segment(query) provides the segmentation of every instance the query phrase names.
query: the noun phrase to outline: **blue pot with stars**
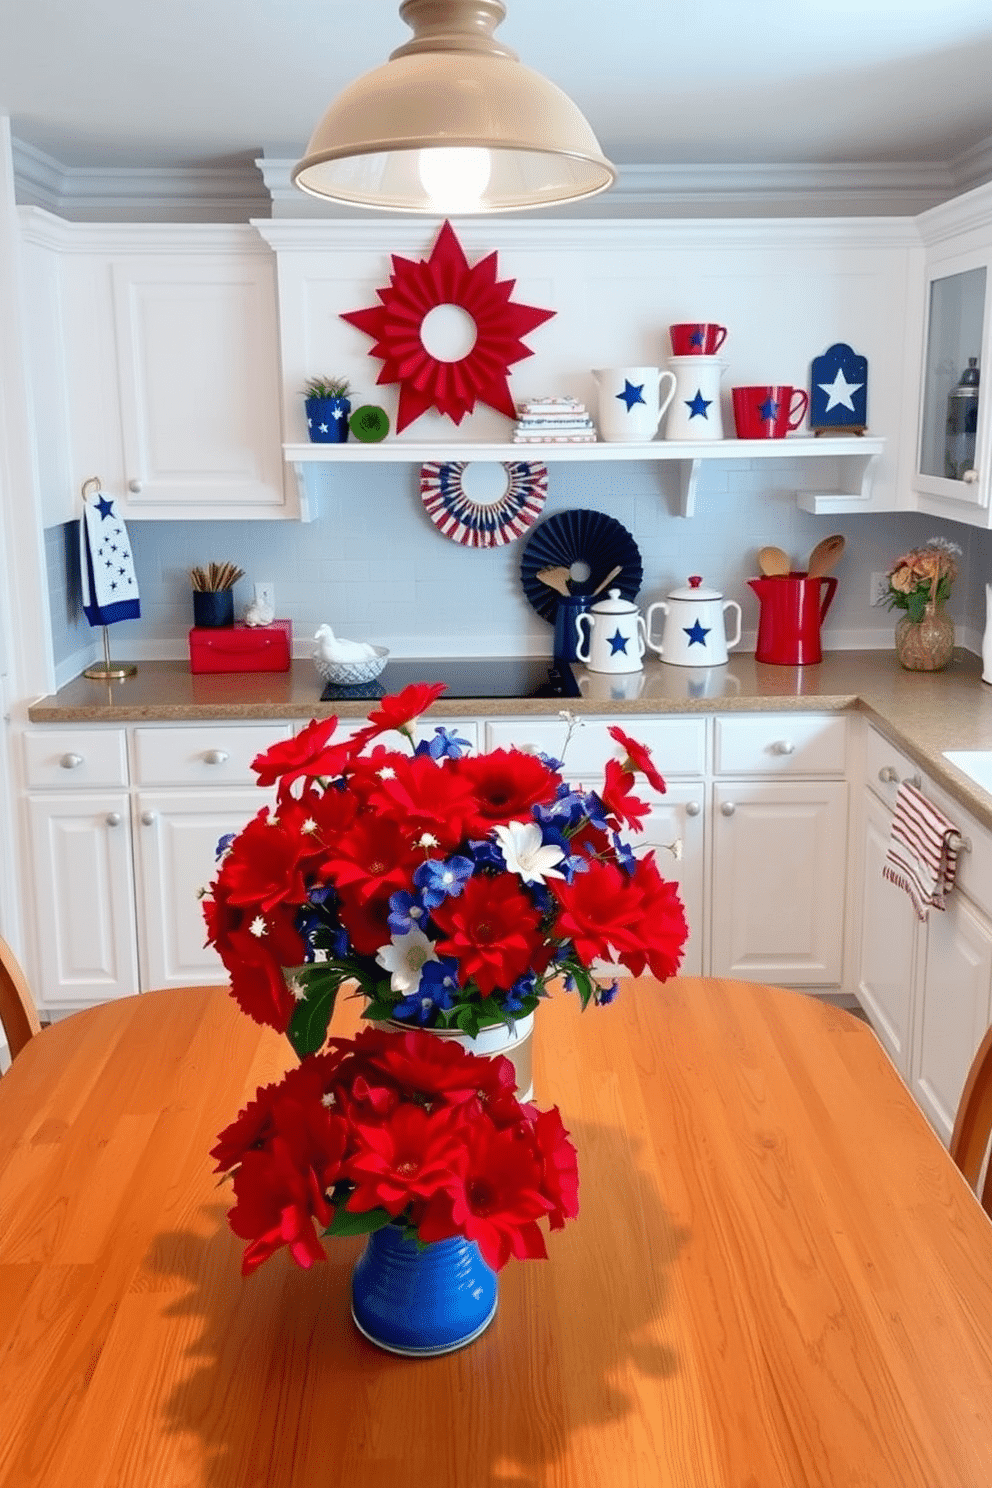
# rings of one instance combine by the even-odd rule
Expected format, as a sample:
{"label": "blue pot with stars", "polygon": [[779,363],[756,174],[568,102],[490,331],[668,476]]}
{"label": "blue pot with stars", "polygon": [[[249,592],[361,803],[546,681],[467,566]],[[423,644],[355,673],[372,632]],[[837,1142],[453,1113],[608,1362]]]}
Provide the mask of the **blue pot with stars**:
{"label": "blue pot with stars", "polygon": [[[728,651],[738,644],[741,638],[741,607],[734,601],[725,601],[721,592],[704,584],[701,575],[689,576],[687,584],[672,590],[665,601],[659,601],[649,607],[646,618],[646,643],[667,663],[691,668],[722,666],[728,661]],[[726,611],[735,611],[735,634],[727,636]],[[654,639],[655,614],[663,615],[660,642]]]}
{"label": "blue pot with stars", "polygon": [[308,397],[305,402],[309,438],[311,442],[342,443],[348,440],[351,403],[347,397]]}
{"label": "blue pot with stars", "polygon": [[579,637],[576,649],[576,659],[588,666],[589,670],[604,673],[626,673],[641,670],[646,646],[645,622],[634,603],[624,598],[618,588],[609,589],[607,597],[591,607],[587,613],[579,615],[576,620]]}

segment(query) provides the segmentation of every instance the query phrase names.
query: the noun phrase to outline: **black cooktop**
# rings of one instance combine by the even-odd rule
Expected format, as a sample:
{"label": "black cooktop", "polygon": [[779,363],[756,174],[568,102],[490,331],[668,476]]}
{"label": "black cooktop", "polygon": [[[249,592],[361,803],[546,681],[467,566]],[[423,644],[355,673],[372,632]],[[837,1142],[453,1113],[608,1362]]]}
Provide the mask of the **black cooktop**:
{"label": "black cooktop", "polygon": [[447,689],[444,697],[454,699],[501,698],[565,698],[581,696],[580,691],[569,664],[544,657],[461,657],[460,658],[391,659],[382,673],[372,682],[350,686],[328,683],[321,694],[321,701],[375,699],[396,693],[413,682],[445,682]]}

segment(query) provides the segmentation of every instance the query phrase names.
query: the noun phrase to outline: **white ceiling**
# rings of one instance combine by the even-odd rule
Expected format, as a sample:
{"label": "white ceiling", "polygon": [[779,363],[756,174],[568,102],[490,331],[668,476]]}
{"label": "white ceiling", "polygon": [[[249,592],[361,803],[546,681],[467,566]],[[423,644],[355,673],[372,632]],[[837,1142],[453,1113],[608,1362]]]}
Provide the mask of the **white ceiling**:
{"label": "white ceiling", "polygon": [[[617,164],[951,162],[992,136],[992,0],[622,0],[507,0],[508,15],[498,34],[524,61],[562,86],[583,109],[606,152]],[[395,0],[0,0],[0,112],[11,115],[13,135],[68,167],[189,167],[299,153],[328,102],[345,83],[379,63],[411,34],[399,18]]]}

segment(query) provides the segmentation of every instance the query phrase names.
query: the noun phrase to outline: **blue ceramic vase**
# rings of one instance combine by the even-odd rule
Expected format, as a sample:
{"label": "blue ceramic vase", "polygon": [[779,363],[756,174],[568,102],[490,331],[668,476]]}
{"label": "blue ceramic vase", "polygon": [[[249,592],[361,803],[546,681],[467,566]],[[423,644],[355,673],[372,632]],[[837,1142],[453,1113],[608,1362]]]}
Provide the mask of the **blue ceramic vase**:
{"label": "blue ceramic vase", "polygon": [[334,397],[330,398],[307,398],[305,404],[310,442],[342,443],[347,441],[349,436],[349,420],[351,412],[351,401],[345,397]]}
{"label": "blue ceramic vase", "polygon": [[457,1350],[477,1338],[494,1318],[497,1306],[497,1276],[482,1258],[477,1245],[460,1236],[419,1248],[415,1241],[406,1239],[400,1226],[389,1224],[370,1235],[365,1249],[354,1267],[352,1282],[352,1314],[357,1327],[372,1342],[384,1350],[408,1356],[430,1356]]}

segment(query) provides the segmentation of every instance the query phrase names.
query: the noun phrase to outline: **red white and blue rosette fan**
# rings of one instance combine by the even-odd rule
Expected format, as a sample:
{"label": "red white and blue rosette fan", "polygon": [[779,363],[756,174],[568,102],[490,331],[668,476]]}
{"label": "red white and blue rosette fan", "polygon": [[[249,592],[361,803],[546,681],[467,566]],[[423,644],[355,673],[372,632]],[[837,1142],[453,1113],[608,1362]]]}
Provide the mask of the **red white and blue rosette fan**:
{"label": "red white and blue rosette fan", "polygon": [[450,540],[469,547],[487,548],[505,545],[519,538],[531,528],[542,512],[547,497],[548,475],[546,465],[527,461],[510,461],[502,465],[506,475],[506,490],[493,502],[476,501],[464,488],[463,477],[467,462],[426,462],[421,469],[421,494],[424,508],[440,532]]}

